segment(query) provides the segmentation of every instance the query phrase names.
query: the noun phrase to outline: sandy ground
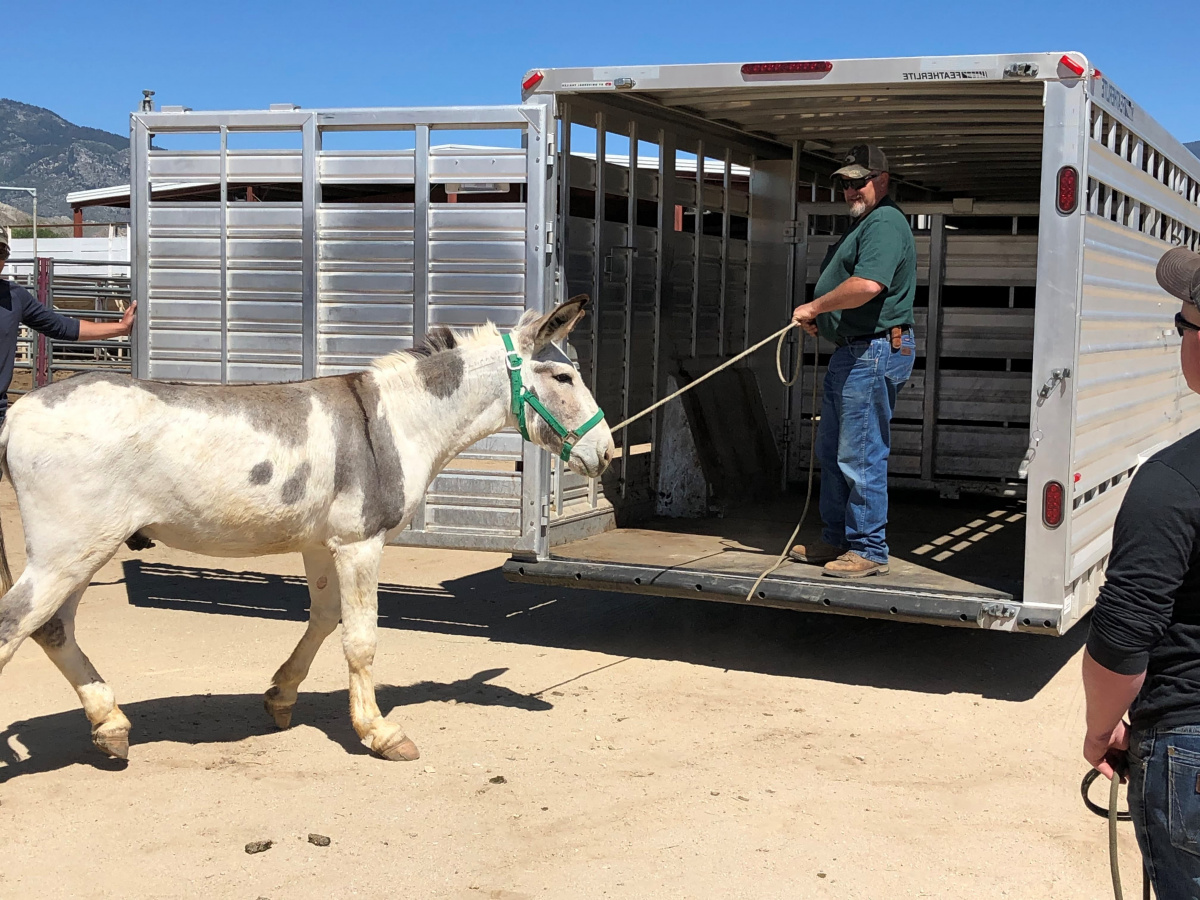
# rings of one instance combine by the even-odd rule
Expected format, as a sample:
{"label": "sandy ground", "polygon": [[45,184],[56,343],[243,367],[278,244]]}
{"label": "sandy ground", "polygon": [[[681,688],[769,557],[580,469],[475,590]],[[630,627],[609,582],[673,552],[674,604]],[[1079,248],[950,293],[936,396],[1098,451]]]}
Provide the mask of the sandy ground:
{"label": "sandy ground", "polygon": [[[1082,697],[1077,676],[1083,629],[1061,639],[936,628],[707,603],[507,585],[497,573],[500,555],[388,549],[382,574],[380,643],[375,669],[383,712],[403,724],[424,753],[418,763],[381,762],[359,745],[348,720],[345,667],[336,633],[319,655],[288,732],[276,732],[261,708],[261,691],[302,632],[306,598],[298,556],[220,561],[158,548],[139,554],[124,552],[98,574],[80,609],[80,643],[114,688],[135,729],[129,764],[107,761],[94,748],[73,691],[30,640],[0,678],[0,897],[443,898],[1088,898],[1109,897],[1105,825],[1080,805]],[[0,511],[15,567],[21,563],[19,522],[6,484],[0,486]],[[1139,884],[1132,832],[1122,825],[1127,890]],[[269,851],[249,856],[243,847],[254,840],[274,840]],[[308,844],[309,832],[331,837],[328,848]]]}

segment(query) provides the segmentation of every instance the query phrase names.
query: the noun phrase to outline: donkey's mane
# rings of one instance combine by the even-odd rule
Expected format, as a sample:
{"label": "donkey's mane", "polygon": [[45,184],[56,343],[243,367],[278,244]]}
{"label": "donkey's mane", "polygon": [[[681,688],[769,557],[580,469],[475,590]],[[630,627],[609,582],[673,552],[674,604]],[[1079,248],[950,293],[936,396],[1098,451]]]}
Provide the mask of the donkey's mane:
{"label": "donkey's mane", "polygon": [[373,367],[381,369],[401,369],[413,366],[421,360],[442,353],[454,350],[463,346],[498,337],[499,332],[496,326],[490,322],[469,331],[455,331],[445,326],[437,326],[426,334],[424,338],[410,349],[400,350],[374,360]]}

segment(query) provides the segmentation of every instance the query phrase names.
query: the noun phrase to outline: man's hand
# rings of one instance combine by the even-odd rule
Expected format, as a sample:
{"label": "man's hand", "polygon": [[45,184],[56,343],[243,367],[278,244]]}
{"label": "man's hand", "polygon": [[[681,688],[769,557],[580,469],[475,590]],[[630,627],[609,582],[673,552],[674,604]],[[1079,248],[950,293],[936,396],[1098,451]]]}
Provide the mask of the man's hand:
{"label": "man's hand", "polygon": [[133,327],[137,305],[137,301],[133,301],[125,311],[121,320],[122,334],[127,336],[131,334]]}
{"label": "man's hand", "polygon": [[793,313],[792,321],[801,326],[805,332],[811,336],[815,336],[819,333],[815,320],[817,314],[813,309],[812,303],[806,303],[796,308]]}
{"label": "man's hand", "polygon": [[1114,770],[1105,757],[1111,750],[1123,754],[1129,747],[1129,728],[1122,719],[1110,734],[1086,735],[1084,745],[1083,754],[1086,760],[1105,777],[1111,780],[1114,776]]}

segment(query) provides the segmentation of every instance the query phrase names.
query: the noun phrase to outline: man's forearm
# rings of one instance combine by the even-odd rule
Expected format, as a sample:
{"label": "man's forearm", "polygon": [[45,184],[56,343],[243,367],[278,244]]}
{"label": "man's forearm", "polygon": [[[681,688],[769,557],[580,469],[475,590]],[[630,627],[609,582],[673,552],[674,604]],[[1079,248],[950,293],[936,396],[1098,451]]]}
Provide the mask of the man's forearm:
{"label": "man's forearm", "polygon": [[1124,675],[1109,670],[1096,661],[1085,648],[1083,659],[1082,673],[1086,702],[1086,726],[1088,736],[1093,737],[1110,734],[1123,717],[1140,690],[1146,676],[1146,671],[1133,675]]}
{"label": "man's forearm", "polygon": [[860,307],[876,297],[883,290],[883,286],[874,281],[852,276],[831,291],[813,300],[810,306],[815,314]]}
{"label": "man's forearm", "polygon": [[82,319],[79,322],[79,332],[78,341],[95,341],[118,337],[128,334],[127,328],[119,321],[95,322]]}

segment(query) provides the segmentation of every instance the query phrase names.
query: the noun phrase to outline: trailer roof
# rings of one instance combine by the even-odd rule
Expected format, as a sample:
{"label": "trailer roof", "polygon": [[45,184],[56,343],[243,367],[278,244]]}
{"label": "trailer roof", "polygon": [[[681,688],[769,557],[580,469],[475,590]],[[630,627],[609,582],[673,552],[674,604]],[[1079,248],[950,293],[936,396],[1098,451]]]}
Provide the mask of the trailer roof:
{"label": "trailer roof", "polygon": [[[1039,189],[1043,126],[1043,81],[1075,74],[1061,67],[1061,54],[830,61],[828,72],[789,74],[744,74],[743,64],[538,70],[544,77],[530,93],[603,94],[603,101],[637,109],[649,116],[656,112],[697,119],[789,146],[798,141],[805,153],[834,165],[852,145],[867,142],[879,144],[887,152],[893,177],[937,194],[1035,199]],[[1071,54],[1086,68],[1082,54]]]}

